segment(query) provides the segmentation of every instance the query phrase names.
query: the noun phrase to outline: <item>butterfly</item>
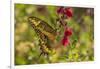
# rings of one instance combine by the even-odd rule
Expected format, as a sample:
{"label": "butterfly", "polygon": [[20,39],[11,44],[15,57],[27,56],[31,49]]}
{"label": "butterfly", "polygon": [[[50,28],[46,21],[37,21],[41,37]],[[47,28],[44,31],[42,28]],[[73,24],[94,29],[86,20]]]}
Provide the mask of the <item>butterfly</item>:
{"label": "butterfly", "polygon": [[49,55],[47,54],[51,53],[52,48],[50,44],[52,44],[52,41],[53,43],[55,39],[57,34],[55,29],[54,29],[47,23],[43,20],[39,18],[32,16],[30,17],[28,17],[28,21],[35,31],[39,38],[39,43],[41,52],[40,56],[42,54],[46,55],[44,54]]}

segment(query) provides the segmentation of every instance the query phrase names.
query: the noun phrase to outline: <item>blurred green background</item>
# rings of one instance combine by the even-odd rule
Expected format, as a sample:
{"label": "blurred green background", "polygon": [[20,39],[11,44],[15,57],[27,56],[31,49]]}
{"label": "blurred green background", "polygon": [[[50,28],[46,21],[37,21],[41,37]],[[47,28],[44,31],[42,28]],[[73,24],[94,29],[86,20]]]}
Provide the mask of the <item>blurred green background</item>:
{"label": "blurred green background", "polygon": [[[40,5],[22,4],[15,4],[15,10],[14,8],[15,14],[14,12],[15,18],[14,18],[15,20],[14,25],[15,29],[14,36],[15,56],[15,65],[38,64],[55,63],[73,62],[91,61],[95,60],[94,59],[94,10],[95,9],[91,8],[73,7],[73,17],[68,22],[68,26],[72,28],[73,30],[73,34],[70,39],[70,42],[76,41],[70,45],[66,47],[61,46],[61,50],[57,50],[57,53],[49,56],[49,60],[44,56],[39,57],[40,51],[38,44],[39,44],[38,37],[36,33],[33,29],[29,24],[27,18],[30,16],[35,16],[43,20],[48,23],[48,24],[54,28],[55,28],[56,24],[56,20],[58,16],[57,15],[56,11],[59,6],[52,6]],[[61,34],[63,34],[62,32]]]}

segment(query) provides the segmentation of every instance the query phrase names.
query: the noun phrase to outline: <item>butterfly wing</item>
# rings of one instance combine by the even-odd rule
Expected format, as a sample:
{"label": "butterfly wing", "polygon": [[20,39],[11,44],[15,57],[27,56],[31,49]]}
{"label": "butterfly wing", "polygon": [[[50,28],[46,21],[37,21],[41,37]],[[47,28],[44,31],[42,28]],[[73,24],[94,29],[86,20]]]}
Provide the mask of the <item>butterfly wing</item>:
{"label": "butterfly wing", "polygon": [[28,19],[31,24],[33,28],[38,29],[40,31],[51,40],[53,40],[51,41],[55,40],[56,32],[53,28],[44,21],[36,17],[29,17],[29,19]]}

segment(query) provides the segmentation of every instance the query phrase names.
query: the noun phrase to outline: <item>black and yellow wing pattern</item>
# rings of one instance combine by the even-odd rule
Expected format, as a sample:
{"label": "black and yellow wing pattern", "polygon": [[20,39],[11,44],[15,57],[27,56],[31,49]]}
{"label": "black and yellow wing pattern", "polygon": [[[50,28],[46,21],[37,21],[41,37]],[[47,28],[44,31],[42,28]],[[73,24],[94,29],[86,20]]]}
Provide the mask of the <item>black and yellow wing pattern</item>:
{"label": "black and yellow wing pattern", "polygon": [[56,31],[49,25],[44,21],[36,17],[32,16],[28,18],[28,20],[31,25],[39,37],[40,45],[41,54],[47,54],[51,52],[51,50],[50,52],[51,46],[49,45],[50,41],[53,42],[54,41],[56,37],[55,38],[56,34]]}

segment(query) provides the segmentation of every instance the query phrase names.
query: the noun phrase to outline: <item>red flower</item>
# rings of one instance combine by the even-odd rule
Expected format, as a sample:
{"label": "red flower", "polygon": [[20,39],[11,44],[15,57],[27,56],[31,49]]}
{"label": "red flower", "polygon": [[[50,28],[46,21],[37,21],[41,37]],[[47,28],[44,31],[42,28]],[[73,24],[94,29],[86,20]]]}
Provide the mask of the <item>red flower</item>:
{"label": "red flower", "polygon": [[73,35],[72,34],[72,30],[70,28],[66,28],[64,34],[64,36],[62,40],[62,45],[67,46],[69,43],[69,36]]}
{"label": "red flower", "polygon": [[[61,7],[57,9],[58,16],[60,14],[63,16],[59,18],[61,18],[60,22],[61,20],[60,24],[61,22],[65,28],[66,24],[63,23],[65,23],[64,20],[64,16],[67,18],[71,18],[73,16],[73,12],[72,8],[69,8]],[[63,46],[67,46],[69,43],[69,36],[73,35],[72,34],[72,30],[70,28],[66,28],[64,34],[62,41],[61,41]]]}
{"label": "red flower", "polygon": [[62,41],[62,45],[67,46],[69,44],[69,40],[67,36],[66,38],[63,38]]}
{"label": "red flower", "polygon": [[72,8],[65,8],[65,13],[68,18],[73,16],[73,12]]}
{"label": "red flower", "polygon": [[64,12],[64,7],[61,7],[57,9],[57,13],[60,14],[60,13],[63,14]]}
{"label": "red flower", "polygon": [[68,36],[72,35],[72,30],[70,28],[66,28],[65,33],[64,31],[64,36]]}
{"label": "red flower", "polygon": [[69,18],[73,16],[73,9],[71,8],[67,8],[61,7],[57,9],[57,13],[59,14],[66,15],[67,18]]}

